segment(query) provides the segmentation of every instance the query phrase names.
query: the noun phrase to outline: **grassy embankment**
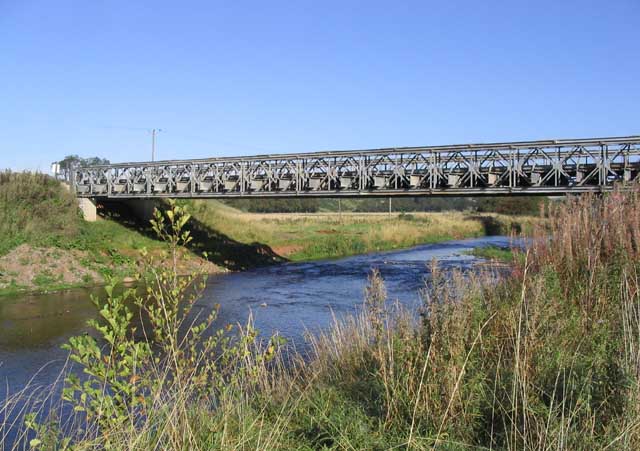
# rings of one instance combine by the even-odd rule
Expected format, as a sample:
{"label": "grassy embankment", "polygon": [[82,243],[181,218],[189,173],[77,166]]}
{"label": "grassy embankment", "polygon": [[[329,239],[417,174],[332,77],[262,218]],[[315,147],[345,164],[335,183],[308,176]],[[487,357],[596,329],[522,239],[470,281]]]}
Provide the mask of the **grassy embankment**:
{"label": "grassy embankment", "polygon": [[[475,215],[456,212],[396,214],[368,213],[346,214],[257,214],[245,213],[215,201],[187,201],[193,217],[189,225],[194,239],[184,256],[195,262],[206,252],[213,272],[223,268],[238,270],[284,260],[298,261],[345,256],[368,252],[410,247],[414,245],[500,233],[529,228],[536,218],[486,214]],[[0,295],[27,290],[51,290],[102,283],[106,276],[128,277],[135,273],[140,265],[142,248],[157,252],[161,246],[149,231],[148,224],[135,221],[125,212],[118,211],[95,223],[87,223],[82,220],[72,195],[65,190],[60,183],[42,174],[4,172],[0,174]]]}
{"label": "grassy embankment", "polygon": [[74,197],[57,181],[45,175],[26,173],[14,173],[0,171],[0,294],[9,294],[25,290],[54,290],[77,286],[85,286],[102,283],[106,276],[129,277],[136,272],[141,249],[157,250],[162,246],[159,242],[114,221],[99,221],[91,224],[82,220]]}
{"label": "grassy embankment", "polygon": [[259,242],[267,245],[277,254],[293,261],[299,261],[339,257],[377,251],[397,249],[428,243],[530,230],[540,220],[534,217],[491,214],[477,214],[458,212],[416,213],[395,213],[390,216],[386,213],[301,213],[271,214],[245,213],[214,201],[198,201],[185,202],[194,217],[211,228],[243,243]]}
{"label": "grassy embankment", "polygon": [[[379,450],[387,449],[630,450],[640,449],[640,196],[639,192],[569,200],[552,212],[550,228],[541,230],[507,279],[497,283],[493,277],[434,274],[432,282],[425,290],[421,317],[387,303],[383,281],[373,272],[366,291],[362,314],[340,320],[324,334],[311,339],[311,356],[279,359],[274,340],[264,347],[256,344],[254,331],[248,328],[237,342],[210,342],[212,354],[177,345],[171,333],[155,334],[168,350],[161,362],[140,351],[142,344],[129,338],[121,301],[113,300],[104,307],[104,317],[122,318],[100,332],[116,341],[100,351],[86,335],[71,347],[81,365],[95,370],[119,361],[115,368],[85,388],[75,385],[75,395],[66,398],[77,410],[88,409],[92,421],[83,428],[60,433],[55,423],[28,424],[38,433],[32,444],[50,446],[64,436],[77,441],[77,449],[186,449]],[[157,290],[159,305],[176,305],[162,296],[163,290]],[[177,331],[174,316],[169,330]]]}

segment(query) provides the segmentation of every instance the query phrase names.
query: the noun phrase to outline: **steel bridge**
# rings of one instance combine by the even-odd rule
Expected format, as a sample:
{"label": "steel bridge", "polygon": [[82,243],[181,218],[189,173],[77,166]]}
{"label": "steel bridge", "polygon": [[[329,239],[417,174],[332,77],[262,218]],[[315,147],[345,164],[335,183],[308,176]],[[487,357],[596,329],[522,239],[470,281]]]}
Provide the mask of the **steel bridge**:
{"label": "steel bridge", "polygon": [[87,198],[138,199],[168,197],[199,198],[270,197],[333,197],[453,195],[553,195],[573,193],[610,191],[614,185],[629,185],[640,179],[640,136],[624,137],[454,145],[442,146],[389,148],[365,150],[263,155],[256,156],[127,163],[75,168],[70,172],[71,184],[77,196]]}

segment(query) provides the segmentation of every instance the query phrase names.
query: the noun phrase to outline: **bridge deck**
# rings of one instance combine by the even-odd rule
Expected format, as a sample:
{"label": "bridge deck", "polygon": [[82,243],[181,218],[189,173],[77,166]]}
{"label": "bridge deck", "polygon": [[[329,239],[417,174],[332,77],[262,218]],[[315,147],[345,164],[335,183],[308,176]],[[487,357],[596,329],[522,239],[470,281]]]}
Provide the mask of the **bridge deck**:
{"label": "bridge deck", "polygon": [[378,149],[351,151],[332,151],[308,153],[131,163],[75,168],[71,173],[71,182],[78,197],[139,198],[170,197],[205,198],[260,197],[328,197],[454,195],[476,195],[560,194],[610,190],[616,184],[630,184],[640,180],[640,136],[627,137],[561,140]]}

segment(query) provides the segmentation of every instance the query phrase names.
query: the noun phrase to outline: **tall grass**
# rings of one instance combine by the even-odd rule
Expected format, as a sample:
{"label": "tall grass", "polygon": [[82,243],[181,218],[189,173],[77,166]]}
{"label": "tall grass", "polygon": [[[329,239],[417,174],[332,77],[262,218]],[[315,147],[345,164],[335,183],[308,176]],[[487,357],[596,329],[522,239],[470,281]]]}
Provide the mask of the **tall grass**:
{"label": "tall grass", "polygon": [[[315,399],[324,389],[337,393],[330,411],[357,411],[372,428],[368,439],[352,437],[360,450],[398,446],[414,449],[636,449],[640,448],[639,383],[640,310],[638,264],[640,198],[637,192],[617,192],[605,197],[583,196],[552,207],[550,227],[536,230],[533,240],[508,279],[496,283],[493,275],[443,274],[434,268],[432,279],[424,292],[424,305],[419,325],[412,314],[391,309],[368,308],[359,316],[337,322],[329,332],[312,340],[315,354],[306,367],[306,378],[315,380],[309,399]],[[336,449],[346,449],[355,444],[329,430]],[[345,425],[338,422],[331,429],[338,432]],[[314,409],[305,413],[313,418]],[[379,280],[369,286],[380,286]]]}
{"label": "tall grass", "polygon": [[[90,437],[75,436],[75,449],[217,449],[380,450],[384,449],[631,450],[640,449],[640,287],[638,249],[640,234],[640,193],[615,193],[602,197],[584,196],[551,208],[548,228],[539,228],[522,256],[514,259],[512,272],[505,278],[490,271],[483,273],[444,272],[434,265],[422,294],[424,301],[420,312],[411,312],[386,299],[385,283],[374,270],[364,294],[366,299],[358,314],[337,319],[325,332],[310,338],[308,354],[278,353],[272,342],[260,343],[251,327],[239,334],[233,357],[222,366],[224,377],[203,381],[188,374],[182,383],[156,392],[144,412],[126,408],[126,421],[104,426]],[[170,365],[158,365],[151,374],[161,380],[176,380]],[[213,388],[205,394],[198,388]]]}
{"label": "tall grass", "polygon": [[81,220],[76,202],[73,195],[56,180],[49,176],[39,173],[2,171],[0,175],[0,256],[21,243],[33,241],[41,242],[48,240],[53,242],[70,238],[78,234]]}

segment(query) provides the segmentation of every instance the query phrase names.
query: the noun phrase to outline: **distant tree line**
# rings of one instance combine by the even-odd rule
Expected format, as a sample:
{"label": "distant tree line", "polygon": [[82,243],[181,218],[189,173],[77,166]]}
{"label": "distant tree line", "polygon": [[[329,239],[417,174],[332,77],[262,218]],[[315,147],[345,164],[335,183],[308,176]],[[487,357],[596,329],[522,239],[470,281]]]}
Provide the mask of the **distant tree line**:
{"label": "distant tree line", "polygon": [[547,202],[548,198],[539,196],[527,196],[521,197],[490,197],[477,199],[477,211],[482,212],[492,212],[513,215],[538,215],[542,206]]}
{"label": "distant tree line", "polygon": [[[392,198],[392,212],[462,211],[491,212],[514,215],[535,215],[539,213],[541,204],[545,202],[547,198],[534,196],[518,197],[483,197],[479,198],[461,197],[422,197]],[[339,207],[344,212],[388,212],[389,204],[388,198],[342,199],[329,199],[304,198],[300,199],[272,199],[256,198],[252,199],[229,200],[225,202],[231,206],[248,212],[265,213],[299,213],[325,211],[338,211]]]}
{"label": "distant tree line", "polygon": [[249,199],[227,200],[226,204],[233,207],[247,212],[264,213],[309,213],[319,211],[320,207],[319,199],[272,199],[259,198],[255,199]]}

